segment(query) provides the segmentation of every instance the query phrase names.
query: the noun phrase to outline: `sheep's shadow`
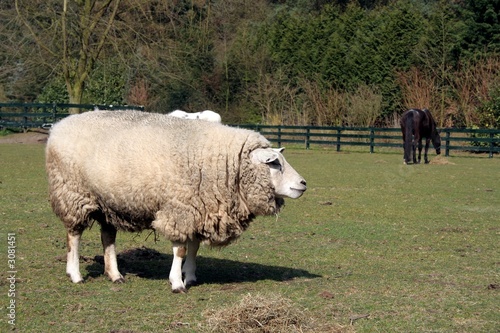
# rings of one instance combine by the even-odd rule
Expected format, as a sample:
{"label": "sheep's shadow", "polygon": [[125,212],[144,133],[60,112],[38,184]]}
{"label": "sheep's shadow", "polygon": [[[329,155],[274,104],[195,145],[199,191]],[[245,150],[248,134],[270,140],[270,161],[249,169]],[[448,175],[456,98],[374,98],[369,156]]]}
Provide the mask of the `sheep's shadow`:
{"label": "sheep's shadow", "polygon": [[[206,257],[202,256],[197,256],[197,274],[199,284],[253,282],[261,280],[288,281],[297,278],[317,278],[321,276],[302,269],[298,269],[280,266],[275,266]],[[117,255],[118,264],[120,272],[125,276],[132,275],[147,279],[151,279],[168,280],[169,273],[172,261],[172,255],[161,253],[153,249],[143,247],[122,252]],[[104,267],[104,261],[103,256],[95,256],[94,259],[89,261],[89,265],[86,267],[88,274],[87,278],[96,278],[103,275]]]}

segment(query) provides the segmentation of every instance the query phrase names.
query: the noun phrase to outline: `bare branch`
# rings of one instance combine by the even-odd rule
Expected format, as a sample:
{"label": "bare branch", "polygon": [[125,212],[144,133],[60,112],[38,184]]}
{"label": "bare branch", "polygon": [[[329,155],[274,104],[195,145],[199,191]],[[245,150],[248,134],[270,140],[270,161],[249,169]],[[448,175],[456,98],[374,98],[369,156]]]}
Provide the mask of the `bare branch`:
{"label": "bare branch", "polygon": [[15,0],[15,6],[18,16],[26,27],[29,30],[37,45],[53,56],[57,56],[58,55],[52,51],[48,46],[43,43],[30,24],[23,15],[19,7],[19,1]]}

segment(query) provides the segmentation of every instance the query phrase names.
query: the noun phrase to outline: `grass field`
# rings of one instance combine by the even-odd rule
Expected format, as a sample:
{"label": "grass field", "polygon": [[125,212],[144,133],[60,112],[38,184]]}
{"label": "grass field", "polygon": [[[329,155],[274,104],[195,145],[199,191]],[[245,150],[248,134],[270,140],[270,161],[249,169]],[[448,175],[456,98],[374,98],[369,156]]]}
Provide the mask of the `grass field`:
{"label": "grass field", "polygon": [[[65,275],[65,230],[49,208],[44,168],[43,145],[0,144],[0,231],[2,258],[0,277],[0,333],[14,329],[19,332],[207,332],[207,318],[211,312],[236,306],[247,295],[287,298],[306,315],[315,332],[500,332],[499,276],[500,262],[500,157],[490,159],[466,155],[448,158],[443,164],[403,166],[401,153],[391,152],[374,154],[292,149],[285,152],[287,159],[308,181],[308,190],[302,198],[289,201],[279,217],[258,218],[239,241],[221,250],[201,247],[197,273],[200,285],[191,288],[187,294],[171,294],[168,278],[171,258],[170,243],[147,233],[137,234],[120,233],[118,237],[119,265],[127,280],[126,284],[114,285],[103,276],[102,255],[98,225],[83,234],[81,270],[87,282],[74,286]],[[15,298],[9,296],[8,233],[15,234]],[[15,327],[8,323],[9,303],[15,299]]]}

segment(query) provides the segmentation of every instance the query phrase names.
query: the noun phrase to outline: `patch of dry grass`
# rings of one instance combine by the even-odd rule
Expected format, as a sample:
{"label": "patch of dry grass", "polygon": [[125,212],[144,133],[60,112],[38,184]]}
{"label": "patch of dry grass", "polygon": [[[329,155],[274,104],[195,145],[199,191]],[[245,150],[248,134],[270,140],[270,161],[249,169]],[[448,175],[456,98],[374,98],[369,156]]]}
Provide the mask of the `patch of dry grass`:
{"label": "patch of dry grass", "polygon": [[452,165],[456,164],[448,160],[448,158],[442,155],[438,155],[436,156],[430,160],[429,164],[438,165]]}
{"label": "patch of dry grass", "polygon": [[205,311],[204,315],[206,318],[206,332],[237,333],[245,333],[249,332],[257,333],[323,332],[342,333],[353,332],[352,327],[344,327],[340,325],[319,326],[306,309],[302,309],[296,305],[290,300],[279,295],[275,294],[264,295],[260,294],[246,294],[237,305],[231,305],[227,307],[216,310]]}

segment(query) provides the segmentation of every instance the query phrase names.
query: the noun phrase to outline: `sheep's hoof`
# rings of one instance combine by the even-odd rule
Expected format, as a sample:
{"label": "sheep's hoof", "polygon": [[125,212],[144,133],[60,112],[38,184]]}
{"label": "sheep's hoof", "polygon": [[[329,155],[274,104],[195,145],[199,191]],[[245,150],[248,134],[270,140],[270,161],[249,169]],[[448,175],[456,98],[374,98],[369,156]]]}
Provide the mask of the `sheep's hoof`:
{"label": "sheep's hoof", "polygon": [[174,293],[183,293],[181,294],[187,293],[187,289],[184,287],[178,287],[180,288],[172,289],[173,294]]}
{"label": "sheep's hoof", "polygon": [[125,283],[125,279],[122,277],[119,278],[113,281],[113,283],[118,284]]}
{"label": "sheep's hoof", "polygon": [[69,273],[65,274],[69,277],[74,284],[80,284],[84,282],[83,278],[79,277],[81,278],[77,278],[73,279]]}

